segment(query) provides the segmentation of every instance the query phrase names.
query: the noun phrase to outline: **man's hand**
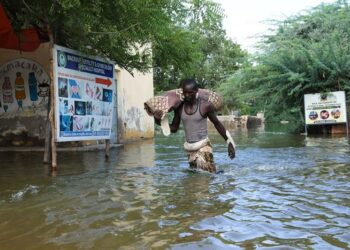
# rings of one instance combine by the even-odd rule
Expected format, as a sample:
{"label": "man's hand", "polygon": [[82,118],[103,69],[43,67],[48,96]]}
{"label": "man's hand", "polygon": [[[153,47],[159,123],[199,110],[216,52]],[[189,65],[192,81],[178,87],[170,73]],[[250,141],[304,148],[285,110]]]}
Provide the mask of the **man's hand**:
{"label": "man's hand", "polygon": [[231,141],[228,145],[228,155],[230,159],[234,159],[235,157],[235,149],[232,144]]}
{"label": "man's hand", "polygon": [[153,113],[153,114],[155,122],[157,125],[161,125],[161,123],[162,111],[158,110]]}
{"label": "man's hand", "polygon": [[156,110],[153,115],[154,115],[154,118],[158,120],[161,120],[163,113],[161,110]]}

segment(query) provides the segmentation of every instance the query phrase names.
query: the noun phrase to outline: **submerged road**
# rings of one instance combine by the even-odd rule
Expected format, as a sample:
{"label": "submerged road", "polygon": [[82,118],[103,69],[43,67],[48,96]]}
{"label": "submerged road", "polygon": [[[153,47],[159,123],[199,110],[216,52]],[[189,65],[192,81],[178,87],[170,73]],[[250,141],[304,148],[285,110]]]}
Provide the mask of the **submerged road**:
{"label": "submerged road", "polygon": [[155,139],[129,144],[111,150],[111,157],[106,162],[103,151],[91,152],[58,152],[59,171],[54,176],[41,162],[43,152],[0,152],[0,249],[288,249],[350,249],[350,151],[348,139],[344,137],[308,137],[275,131],[251,130],[234,132],[234,137],[238,147],[237,158],[232,161],[227,157],[226,144],[216,133],[210,135],[214,149],[214,155],[219,170],[224,170],[224,174],[191,173],[187,171],[186,157],[182,147],[184,139],[182,133],[168,138],[158,135]]}

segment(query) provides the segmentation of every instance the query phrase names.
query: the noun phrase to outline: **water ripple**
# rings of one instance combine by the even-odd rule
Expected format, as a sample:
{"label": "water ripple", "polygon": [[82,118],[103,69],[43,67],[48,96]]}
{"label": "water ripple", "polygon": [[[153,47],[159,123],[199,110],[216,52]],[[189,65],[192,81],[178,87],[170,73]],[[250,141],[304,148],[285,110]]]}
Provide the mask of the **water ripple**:
{"label": "water ripple", "polygon": [[10,167],[6,167],[0,177],[0,246],[5,249],[21,249],[30,247],[44,249],[234,249],[350,249],[350,152],[347,141],[328,138],[308,139],[283,133],[236,133],[235,138],[238,146],[237,157],[234,161],[227,158],[226,146],[221,137],[213,138],[214,156],[219,169],[224,170],[224,174],[194,173],[187,171],[187,159],[182,147],[183,135],[168,138],[160,137],[153,141],[131,144],[112,152],[110,159],[105,160],[103,153],[98,152],[63,154],[57,176],[53,177],[44,176],[45,170],[36,168],[39,156],[35,156],[32,163],[29,157],[24,157],[25,161],[35,169],[30,175],[21,174],[23,163],[20,158],[6,159]]}
{"label": "water ripple", "polygon": [[16,202],[20,201],[28,194],[33,195],[37,195],[39,191],[39,187],[34,185],[26,185],[24,188],[11,194],[10,201],[12,202]]}

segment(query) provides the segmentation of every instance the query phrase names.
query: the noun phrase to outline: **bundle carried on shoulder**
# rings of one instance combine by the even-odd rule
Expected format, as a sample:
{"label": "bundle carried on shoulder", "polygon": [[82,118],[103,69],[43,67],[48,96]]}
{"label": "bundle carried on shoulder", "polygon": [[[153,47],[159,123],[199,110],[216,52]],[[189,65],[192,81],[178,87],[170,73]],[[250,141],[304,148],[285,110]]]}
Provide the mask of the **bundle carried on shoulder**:
{"label": "bundle carried on shoulder", "polygon": [[[203,100],[204,100],[208,101],[212,103],[216,111],[220,110],[222,108],[223,104],[223,99],[220,95],[215,92],[211,90],[205,89],[201,89],[201,87],[198,91],[199,97]],[[174,93],[178,96],[181,101],[183,101],[184,97],[183,95],[183,91],[180,87],[179,89],[176,89],[168,91],[167,93]]]}
{"label": "bundle carried on shoulder", "polygon": [[[144,107],[149,116],[153,116],[155,112],[161,112],[161,126],[164,134],[169,136],[170,132],[168,121],[166,114],[167,113],[179,107],[184,100],[183,91],[180,87],[179,89],[174,89],[166,92],[160,96],[154,96],[144,103]],[[199,98],[203,100],[210,101],[213,105],[216,112],[221,109],[223,105],[223,99],[220,95],[215,92],[211,90],[205,89],[198,89]]]}
{"label": "bundle carried on shoulder", "polygon": [[[162,111],[162,117],[164,117],[167,112],[171,111],[179,106],[183,102],[184,98],[182,89],[174,89],[166,92],[160,96],[154,96],[144,103],[145,108],[148,114],[151,116],[157,111]],[[223,105],[223,99],[220,95],[215,92],[211,90],[205,89],[199,89],[198,91],[199,97],[203,100],[209,101],[214,105],[215,111],[219,111]]]}

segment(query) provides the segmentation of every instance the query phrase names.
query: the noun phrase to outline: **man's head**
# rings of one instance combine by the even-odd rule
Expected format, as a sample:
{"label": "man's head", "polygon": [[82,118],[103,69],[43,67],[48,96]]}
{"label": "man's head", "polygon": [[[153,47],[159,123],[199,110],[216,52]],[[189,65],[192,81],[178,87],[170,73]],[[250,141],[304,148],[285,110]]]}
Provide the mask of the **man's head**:
{"label": "man's head", "polygon": [[196,96],[198,92],[198,87],[196,81],[193,79],[185,79],[181,81],[182,91],[183,89],[184,101],[187,102],[194,102],[196,98]]}

